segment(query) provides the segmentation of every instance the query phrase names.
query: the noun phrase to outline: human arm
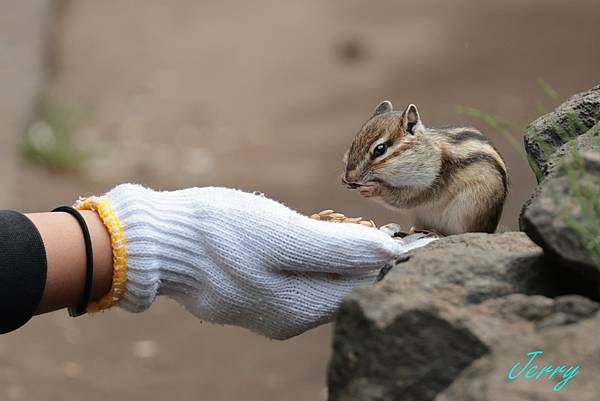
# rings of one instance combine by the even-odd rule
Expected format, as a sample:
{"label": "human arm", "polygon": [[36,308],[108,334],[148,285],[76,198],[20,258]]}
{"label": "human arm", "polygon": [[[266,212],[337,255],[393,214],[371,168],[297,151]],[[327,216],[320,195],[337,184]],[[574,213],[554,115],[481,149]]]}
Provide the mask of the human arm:
{"label": "human arm", "polygon": [[[386,262],[407,249],[378,230],[353,224],[342,224],[311,220],[277,202],[258,195],[225,188],[192,188],[170,192],[153,191],[136,185],[124,184],[101,196],[77,202],[77,207],[96,209],[82,212],[90,230],[94,252],[94,278],[91,311],[117,305],[129,311],[140,312],[149,308],[158,295],[166,295],[176,300],[197,317],[210,322],[242,326],[272,338],[288,338],[332,319],[343,297],[355,286],[372,284],[379,270]],[[38,309],[40,313],[79,303],[83,292],[85,269],[84,243],[76,219],[64,213],[30,215],[48,247],[48,286]]]}
{"label": "human arm", "polygon": [[[15,211],[1,210],[0,218],[0,334],[15,330],[27,322],[33,315],[82,303],[82,298],[85,280],[85,251],[81,228],[72,216],[62,213],[44,213],[24,215]],[[84,217],[88,222],[92,238],[96,244],[94,251],[99,267],[95,276],[94,296],[98,296],[104,291],[102,282],[112,275],[112,267],[102,255],[110,257],[111,249],[106,249],[102,240],[106,231],[103,225],[95,222],[93,213],[85,212]]]}
{"label": "human arm", "polygon": [[[42,238],[45,248],[47,263],[46,283],[42,298],[35,314],[41,314],[69,307],[80,303],[83,296],[86,270],[86,261],[85,246],[80,225],[74,217],[66,213],[54,212],[56,213],[36,213],[26,214],[36,227]],[[110,289],[112,278],[112,253],[109,235],[105,227],[95,211],[80,211],[86,223],[91,236],[94,264],[94,271],[91,300],[97,300]]]}

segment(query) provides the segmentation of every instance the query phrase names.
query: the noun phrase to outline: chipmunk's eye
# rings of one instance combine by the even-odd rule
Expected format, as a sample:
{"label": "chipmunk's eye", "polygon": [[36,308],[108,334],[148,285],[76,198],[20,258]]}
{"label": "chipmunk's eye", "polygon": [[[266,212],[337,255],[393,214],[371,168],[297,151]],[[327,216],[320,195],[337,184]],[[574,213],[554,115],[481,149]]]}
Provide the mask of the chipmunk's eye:
{"label": "chipmunk's eye", "polygon": [[379,143],[373,150],[373,158],[376,158],[382,155],[386,152],[387,148],[387,144],[385,143]]}

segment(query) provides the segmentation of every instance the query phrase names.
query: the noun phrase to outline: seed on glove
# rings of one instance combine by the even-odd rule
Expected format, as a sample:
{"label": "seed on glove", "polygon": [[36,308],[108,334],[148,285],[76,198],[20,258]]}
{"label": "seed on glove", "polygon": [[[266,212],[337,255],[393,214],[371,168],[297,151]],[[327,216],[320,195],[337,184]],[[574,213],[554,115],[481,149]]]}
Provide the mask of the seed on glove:
{"label": "seed on glove", "polygon": [[319,216],[324,216],[329,215],[333,213],[334,213],[334,211],[329,209],[328,210],[324,210],[318,213]]}
{"label": "seed on glove", "polygon": [[350,218],[352,217],[347,217],[341,213],[334,212],[333,210],[324,210],[320,212],[310,216],[311,219],[328,221],[338,223],[350,223],[363,225],[369,227],[376,228],[375,223],[371,220],[363,220],[362,217],[358,217]]}

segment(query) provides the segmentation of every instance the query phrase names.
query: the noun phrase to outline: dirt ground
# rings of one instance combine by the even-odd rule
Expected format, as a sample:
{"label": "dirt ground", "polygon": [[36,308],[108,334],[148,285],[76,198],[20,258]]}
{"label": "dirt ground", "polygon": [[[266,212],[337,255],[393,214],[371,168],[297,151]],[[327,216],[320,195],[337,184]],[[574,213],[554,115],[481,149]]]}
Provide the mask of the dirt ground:
{"label": "dirt ground", "polygon": [[[379,224],[395,221],[406,223],[406,218],[367,201],[339,186],[343,151],[379,101],[390,98],[398,108],[415,102],[426,125],[472,124],[487,132],[505,157],[511,173],[512,191],[501,223],[515,229],[519,208],[535,184],[526,162],[505,139],[480,121],[457,113],[457,106],[469,106],[503,116],[521,126],[539,116],[538,104],[553,106],[536,82],[541,77],[564,97],[599,83],[600,59],[599,8],[597,0],[430,1],[357,0],[253,1],[104,1],[62,1],[48,45],[46,61],[47,94],[73,107],[87,109],[86,118],[75,134],[76,145],[94,152],[81,174],[65,174],[22,161],[4,180],[14,182],[6,204],[24,211],[43,211],[86,194],[99,194],[119,183],[133,180],[162,190],[214,184],[261,191],[305,213],[331,208],[349,215],[373,218]],[[161,300],[148,312],[134,316],[117,310],[70,320],[64,311],[37,318],[20,331],[0,338],[0,400],[203,400],[288,401],[325,399],[326,369],[330,351],[331,329],[328,325],[286,342],[270,341],[241,329],[202,324],[169,300]],[[14,26],[0,41],[14,44],[29,29],[16,12],[11,20]],[[14,124],[0,135],[5,143],[15,143],[24,132]],[[2,75],[15,95],[20,93],[19,80],[35,81],[18,75]],[[25,61],[11,67],[17,72]]]}

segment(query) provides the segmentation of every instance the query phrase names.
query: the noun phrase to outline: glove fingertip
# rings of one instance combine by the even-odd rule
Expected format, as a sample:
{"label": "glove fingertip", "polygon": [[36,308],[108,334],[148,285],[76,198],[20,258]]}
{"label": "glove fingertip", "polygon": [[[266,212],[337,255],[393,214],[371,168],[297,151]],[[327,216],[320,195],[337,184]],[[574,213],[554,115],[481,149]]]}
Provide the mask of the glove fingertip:
{"label": "glove fingertip", "polygon": [[371,228],[365,228],[370,231],[365,231],[363,236],[364,240],[369,242],[368,246],[371,246],[374,252],[379,255],[390,258],[390,259],[398,256],[405,252],[405,251],[400,243],[381,231]]}
{"label": "glove fingertip", "polygon": [[397,257],[404,253],[405,251],[399,242],[388,237],[382,245],[384,245],[383,246],[385,253],[391,257]]}

